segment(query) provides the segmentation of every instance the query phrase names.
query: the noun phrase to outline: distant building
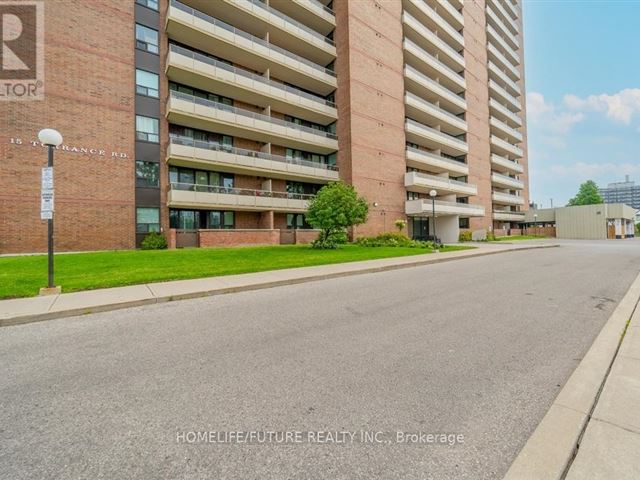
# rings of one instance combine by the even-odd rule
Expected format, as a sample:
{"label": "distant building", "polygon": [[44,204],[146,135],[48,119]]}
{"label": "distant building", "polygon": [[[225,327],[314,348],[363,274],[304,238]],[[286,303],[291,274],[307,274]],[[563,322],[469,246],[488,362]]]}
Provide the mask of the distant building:
{"label": "distant building", "polygon": [[526,212],[523,226],[528,234],[540,234],[559,238],[576,239],[612,239],[633,238],[635,233],[634,220],[636,209],[624,204],[606,204],[601,204],[561,207],[535,210],[531,209]]}
{"label": "distant building", "polygon": [[636,186],[634,181],[630,181],[628,175],[625,176],[625,181],[621,182],[609,183],[607,187],[599,189],[600,193],[604,200],[604,203],[624,203],[638,210],[640,209],[640,185]]}

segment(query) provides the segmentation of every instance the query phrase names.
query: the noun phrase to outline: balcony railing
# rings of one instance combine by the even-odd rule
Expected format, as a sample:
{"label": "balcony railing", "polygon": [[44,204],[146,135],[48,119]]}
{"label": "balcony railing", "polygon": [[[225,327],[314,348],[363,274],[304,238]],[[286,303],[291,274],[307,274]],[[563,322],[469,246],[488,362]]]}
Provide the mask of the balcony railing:
{"label": "balcony railing", "polygon": [[432,159],[434,161],[439,163],[442,162],[445,164],[450,166],[452,170],[457,171],[464,167],[468,172],[468,166],[465,162],[447,158],[436,154],[413,147],[407,146],[406,149],[407,152],[411,152],[421,157]]}
{"label": "balcony railing", "polygon": [[403,14],[403,22],[408,25],[431,43],[460,65],[464,67],[465,63],[464,57],[456,50],[450,46],[443,40],[417,20],[411,15],[405,11]]}
{"label": "balcony railing", "polygon": [[440,138],[446,142],[451,142],[458,147],[464,151],[468,151],[468,147],[466,142],[439,130],[425,125],[421,123],[408,118],[406,118],[406,123],[418,129],[424,130],[428,134],[434,135]]}
{"label": "balcony railing", "polygon": [[305,25],[292,18],[269,6],[261,0],[245,0],[271,14],[275,15],[285,21],[290,23],[313,36],[317,38],[322,40],[332,46],[336,46],[333,40],[325,36]]}
{"label": "balcony railing", "polygon": [[176,190],[198,192],[219,194],[242,195],[242,196],[257,197],[276,198],[294,200],[312,200],[316,195],[272,191],[264,190],[258,190],[239,188],[234,188],[219,186],[175,182],[171,182],[170,186],[172,190]]}
{"label": "balcony railing", "polygon": [[336,107],[335,103],[321,97],[276,81],[270,80],[263,76],[233,66],[210,57],[176,45],[171,43],[170,51],[190,58],[196,61],[202,62],[212,66],[226,70],[234,74],[242,76],[247,78],[284,91],[293,94],[324,104],[331,107]]}
{"label": "balcony railing", "polygon": [[508,185],[516,189],[524,189],[524,183],[522,180],[495,172],[492,172],[492,180],[503,185]]}
{"label": "balcony railing", "polygon": [[277,52],[289,58],[304,64],[331,76],[335,77],[336,73],[329,69],[315,63],[305,58],[295,54],[273,44],[234,27],[220,20],[181,3],[177,0],[171,0],[170,6],[175,8],[211,24],[224,29],[234,34],[244,38],[254,43]]}
{"label": "balcony railing", "polygon": [[171,91],[170,98],[185,101],[192,103],[238,115],[242,115],[253,119],[263,121],[312,134],[321,136],[332,139],[337,140],[337,136],[330,132],[301,125],[283,120],[270,116],[231,106],[221,103],[187,94],[181,92]]}
{"label": "balcony railing", "polygon": [[315,5],[331,15],[335,15],[334,11],[328,7],[317,0],[308,0],[308,2],[314,5]]}
{"label": "balcony railing", "polygon": [[414,7],[422,12],[426,16],[430,18],[434,22],[461,46],[464,46],[464,36],[459,32],[447,21],[433,8],[428,4],[421,0],[410,0]]}
{"label": "balcony railing", "polygon": [[508,170],[513,171],[519,173],[524,173],[524,166],[514,161],[492,153],[491,158],[491,163],[498,166],[505,168]]}
{"label": "balcony railing", "polygon": [[450,90],[446,87],[425,75],[413,67],[405,64],[405,75],[409,77],[415,77],[414,80],[418,83],[429,86],[428,88],[442,97],[466,110],[466,101],[464,98]]}
{"label": "balcony railing", "polygon": [[510,94],[501,86],[496,82],[490,78],[489,83],[489,87],[495,91],[499,95],[506,100],[516,108],[519,112],[521,108],[521,103],[517,98]]}
{"label": "balcony railing", "polygon": [[405,50],[415,50],[414,54],[424,62],[428,64],[434,69],[438,69],[451,80],[463,87],[466,88],[466,80],[462,75],[451,68],[425,50],[420,47],[412,41],[406,38],[403,40]]}
{"label": "balcony railing", "polygon": [[416,95],[406,91],[405,96],[405,103],[413,102],[419,105],[417,108],[424,110],[431,110],[435,111],[434,115],[442,115],[450,121],[457,125],[463,124],[466,130],[466,121],[462,118],[455,115],[428,101]]}
{"label": "balcony railing", "polygon": [[502,37],[490,24],[487,24],[487,31],[490,35],[509,55],[516,65],[519,65],[520,61],[520,57],[506,41]]}
{"label": "balcony railing", "polygon": [[512,62],[507,59],[492,43],[488,43],[487,46],[488,52],[494,56],[503,66],[506,70],[510,74],[512,79],[519,80],[520,78],[520,73],[518,69],[514,66]]}
{"label": "balcony railing", "polygon": [[186,146],[214,151],[219,151],[242,156],[257,158],[289,164],[329,170],[334,171],[338,171],[338,167],[333,165],[278,155],[258,151],[239,148],[221,144],[216,142],[202,141],[182,136],[172,135],[170,138],[170,143],[173,144]]}

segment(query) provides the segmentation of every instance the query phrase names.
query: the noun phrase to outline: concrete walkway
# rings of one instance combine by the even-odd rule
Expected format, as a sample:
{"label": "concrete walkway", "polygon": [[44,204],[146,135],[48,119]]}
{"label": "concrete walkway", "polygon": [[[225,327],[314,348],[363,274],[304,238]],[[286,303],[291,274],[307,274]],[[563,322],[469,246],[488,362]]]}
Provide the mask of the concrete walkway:
{"label": "concrete walkway", "polygon": [[538,240],[509,243],[476,243],[476,249],[345,263],[277,270],[245,274],[153,283],[104,289],[91,290],[57,295],[6,300],[0,301],[0,326],[8,326],[36,321],[117,309],[181,299],[191,298],[298,283],[322,279],[409,267],[465,258],[537,248],[545,248],[557,246],[558,244]]}
{"label": "concrete walkway", "polygon": [[578,452],[568,472],[567,480],[594,479],[634,480],[640,478],[640,310],[636,307],[612,367],[580,443]]}
{"label": "concrete walkway", "polygon": [[574,372],[556,398],[554,402],[509,469],[503,480],[535,480],[544,478],[550,480],[637,480],[640,476],[640,307],[640,274],[633,283]]}

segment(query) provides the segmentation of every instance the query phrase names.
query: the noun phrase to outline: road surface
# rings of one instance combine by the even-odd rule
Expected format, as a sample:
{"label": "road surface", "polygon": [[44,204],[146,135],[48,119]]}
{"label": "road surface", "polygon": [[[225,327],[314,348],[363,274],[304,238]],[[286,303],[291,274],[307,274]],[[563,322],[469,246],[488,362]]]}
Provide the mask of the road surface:
{"label": "road surface", "polygon": [[0,479],[57,478],[374,479],[486,479],[501,478],[565,382],[640,269],[640,240],[599,242],[563,242],[560,248],[515,252],[412,268],[116,311],[0,329]]}

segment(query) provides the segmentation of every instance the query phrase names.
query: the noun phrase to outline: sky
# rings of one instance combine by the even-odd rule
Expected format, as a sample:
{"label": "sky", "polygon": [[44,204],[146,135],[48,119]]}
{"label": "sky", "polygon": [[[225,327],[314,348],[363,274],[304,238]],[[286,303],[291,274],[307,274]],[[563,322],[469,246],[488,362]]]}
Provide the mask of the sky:
{"label": "sky", "polygon": [[621,1],[523,0],[525,61],[530,187],[530,200],[543,207],[563,205],[577,192],[580,184],[590,178],[603,188],[608,182],[623,181],[626,173],[640,185],[640,0]]}

